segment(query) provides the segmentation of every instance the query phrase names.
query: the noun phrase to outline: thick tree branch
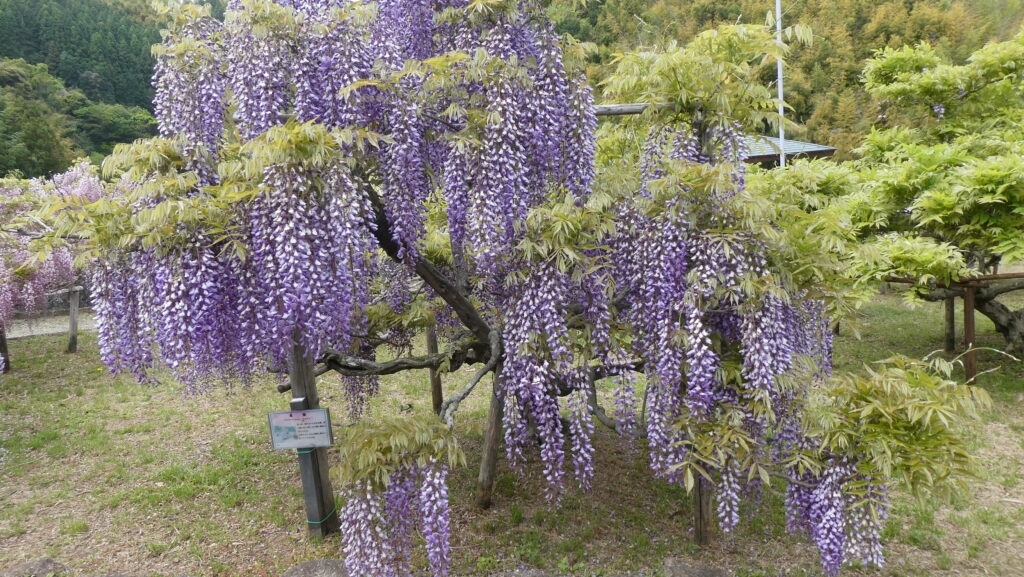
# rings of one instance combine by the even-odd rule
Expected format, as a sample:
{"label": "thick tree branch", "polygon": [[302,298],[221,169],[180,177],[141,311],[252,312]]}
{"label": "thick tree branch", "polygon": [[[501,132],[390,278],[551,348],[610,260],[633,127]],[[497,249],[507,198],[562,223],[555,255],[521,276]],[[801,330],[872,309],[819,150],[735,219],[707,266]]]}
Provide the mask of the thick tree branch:
{"label": "thick tree branch", "polygon": [[[447,363],[448,372],[457,370],[464,365],[490,361],[489,355],[485,352],[483,356],[478,353],[479,343],[472,340],[462,342],[444,352],[430,355],[403,357],[389,361],[379,362],[365,359],[329,349],[319,361],[314,370],[315,377],[334,371],[345,376],[377,376],[393,374],[407,370],[428,369],[438,369]],[[277,386],[277,390],[282,393],[291,389],[290,385],[286,383]],[[269,367],[270,372],[286,372],[286,370],[278,367]]]}
{"label": "thick tree branch", "polygon": [[473,364],[490,360],[489,355],[481,356],[477,353],[478,343],[470,339],[444,352],[429,355],[402,357],[389,361],[379,362],[361,358],[329,349],[320,361],[327,370],[332,370],[346,376],[377,376],[393,374],[407,370],[428,369],[438,369],[447,363],[449,372],[456,370],[465,364]]}
{"label": "thick tree branch", "polygon": [[[1006,293],[1024,289],[1024,279],[1013,279],[1008,282],[1004,282],[983,286],[976,291],[976,298],[979,301],[987,301]],[[931,302],[944,300],[950,298],[963,298],[965,288],[957,286],[952,287],[936,287],[921,295],[923,299]]]}
{"label": "thick tree branch", "polygon": [[1010,292],[1024,289],[1024,279],[1017,279],[1005,283],[995,284],[980,290],[977,295],[978,300],[989,300],[997,296]]}
{"label": "thick tree branch", "polygon": [[[432,264],[421,258],[414,263],[414,270],[455,312],[461,321],[481,344],[488,343],[491,330],[489,326],[466,296],[460,291],[458,286],[450,280]],[[392,237],[389,223],[380,196],[374,188],[367,183],[366,187],[374,210],[375,226],[374,234],[380,246],[392,259],[401,262],[398,257],[399,247]]]}
{"label": "thick tree branch", "polygon": [[925,300],[931,302],[942,301],[951,298],[962,298],[964,294],[964,289],[955,287],[953,288],[935,288],[926,293],[919,295]]}
{"label": "thick tree branch", "polygon": [[[601,379],[620,374],[626,371],[642,371],[643,362],[615,365],[606,365],[591,367],[588,372],[589,385],[588,394],[588,403],[591,409],[591,413],[604,425],[614,431],[621,436],[626,436],[616,420],[610,416],[598,400],[596,389],[596,381]],[[638,430],[637,437],[643,437],[644,433]]]}
{"label": "thick tree branch", "polygon": [[328,351],[323,360],[325,367],[346,376],[376,376],[387,375],[409,370],[437,368],[449,357],[445,352],[431,355],[408,357],[402,357],[389,361],[379,362],[344,354],[337,351]]}

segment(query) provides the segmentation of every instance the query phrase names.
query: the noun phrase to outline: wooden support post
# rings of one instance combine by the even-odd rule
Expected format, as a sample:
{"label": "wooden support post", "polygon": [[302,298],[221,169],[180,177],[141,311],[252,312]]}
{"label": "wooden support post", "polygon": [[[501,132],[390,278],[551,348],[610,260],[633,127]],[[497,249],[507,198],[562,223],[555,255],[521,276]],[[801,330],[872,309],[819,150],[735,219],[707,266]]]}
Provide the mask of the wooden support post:
{"label": "wooden support post", "polygon": [[80,292],[81,287],[74,287],[69,294],[69,332],[67,353],[77,353],[78,324],[79,316]]}
{"label": "wooden support post", "polygon": [[0,322],[0,355],[3,359],[3,367],[0,374],[5,374],[11,372],[11,362],[7,339],[4,325]]}
{"label": "wooden support post", "polygon": [[945,300],[945,324],[944,347],[944,352],[949,353],[955,353],[956,349],[956,333],[955,310],[955,297],[950,297]]}
{"label": "wooden support post", "polygon": [[693,489],[694,513],[694,534],[696,545],[703,547],[710,544],[714,525],[714,509],[712,505],[712,499],[713,487],[702,477],[698,476]]}
{"label": "wooden support post", "polygon": [[499,450],[503,416],[503,401],[501,397],[497,381],[497,376],[500,372],[500,368],[494,372],[493,387],[488,418],[484,435],[484,443],[478,480],[477,497],[477,505],[483,509],[488,509],[492,503],[492,497],[496,474],[496,468]]}
{"label": "wooden support post", "polygon": [[[340,525],[335,503],[335,498],[329,476],[327,448],[321,448],[297,450],[304,497],[308,532],[310,536],[321,537],[339,530]],[[295,411],[319,408],[319,401],[312,364],[303,346],[296,344],[293,348],[289,374],[292,394],[291,410]]]}
{"label": "wooden support post", "polygon": [[[429,374],[431,389],[433,410],[435,414],[440,415],[443,401],[443,395],[441,379],[437,369],[433,367],[429,369]],[[432,327],[427,330],[426,339],[427,350],[428,354],[433,355],[438,353],[438,346],[436,328]]]}
{"label": "wooden support post", "polygon": [[965,367],[966,377],[968,381],[972,381],[977,375],[977,354],[974,348],[976,343],[975,326],[975,302],[976,288],[972,286],[965,288],[964,295],[964,345],[966,350],[965,361]]}

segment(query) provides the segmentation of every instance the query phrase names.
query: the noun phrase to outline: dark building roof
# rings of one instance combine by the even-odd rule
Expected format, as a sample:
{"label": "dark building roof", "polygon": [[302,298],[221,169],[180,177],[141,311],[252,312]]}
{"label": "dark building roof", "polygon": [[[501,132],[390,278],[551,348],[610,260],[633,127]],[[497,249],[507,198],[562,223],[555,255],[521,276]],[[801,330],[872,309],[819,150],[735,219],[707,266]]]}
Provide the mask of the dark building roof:
{"label": "dark building roof", "polygon": [[[775,137],[756,135],[747,135],[748,153],[747,162],[759,164],[768,167],[778,165],[780,152],[779,139]],[[786,139],[784,143],[786,158],[813,158],[830,157],[835,153],[836,149],[832,147],[801,141]]]}

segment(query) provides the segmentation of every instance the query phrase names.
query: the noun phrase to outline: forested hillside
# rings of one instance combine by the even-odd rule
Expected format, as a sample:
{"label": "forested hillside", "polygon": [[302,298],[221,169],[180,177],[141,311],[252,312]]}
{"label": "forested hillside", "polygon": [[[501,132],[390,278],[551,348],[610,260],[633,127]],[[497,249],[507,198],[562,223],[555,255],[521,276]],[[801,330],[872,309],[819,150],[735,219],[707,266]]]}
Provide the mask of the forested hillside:
{"label": "forested hillside", "polygon": [[109,6],[125,14],[135,21],[160,28],[165,24],[168,11],[159,7],[173,8],[177,4],[191,3],[211,5],[213,14],[216,18],[222,18],[225,8],[225,0],[100,0]]}
{"label": "forested hillside", "polygon": [[102,0],[0,0],[0,57],[22,58],[31,63],[46,63],[51,73],[69,86],[79,88],[90,100],[149,107],[153,92],[150,84],[153,62],[149,47],[161,39],[157,25],[139,22],[126,13],[114,8]]}
{"label": "forested hillside", "polygon": [[[116,144],[152,130],[152,120],[139,108],[151,109],[152,45],[160,40],[159,30],[165,17],[147,0],[0,0],[0,59],[22,59],[26,62],[3,61],[0,83],[0,175],[15,169],[28,177],[64,169],[76,155],[103,156]],[[841,158],[860,142],[880,112],[859,81],[864,62],[878,49],[929,41],[941,55],[959,62],[987,41],[1007,39],[1020,28],[1024,12],[1024,0],[784,0],[785,25],[803,24],[815,34],[810,46],[795,46],[787,68],[786,99],[794,109],[791,118],[801,125],[792,135],[841,148]],[[553,3],[549,10],[560,32],[568,33],[591,48],[588,73],[598,91],[617,53],[637,47],[687,41],[699,31],[732,22],[762,23],[774,4],[773,0],[593,0],[575,9],[568,2]],[[223,13],[223,1],[214,1],[214,14]],[[764,74],[775,74],[769,65]],[[42,63],[46,68],[27,66]]]}
{"label": "forested hillside", "polygon": [[67,88],[61,81],[49,74],[45,64],[29,64],[23,60],[0,59],[0,177],[12,173],[28,177],[48,175],[66,169],[75,158],[88,156],[97,161],[110,152],[115,144],[151,135],[155,132],[155,121],[147,109],[92,101],[80,90]]}
{"label": "forested hillside", "polygon": [[[800,24],[809,27],[815,36],[811,46],[795,46],[787,70],[786,99],[794,110],[793,118],[805,128],[796,135],[845,150],[856,147],[879,112],[860,84],[864,61],[880,48],[928,42],[941,54],[958,63],[989,40],[1004,40],[1016,34],[1024,16],[1024,0],[974,0],[957,2],[945,0],[783,0],[785,25]],[[607,75],[616,53],[636,47],[658,45],[673,40],[684,42],[699,32],[728,22],[764,23],[768,11],[774,11],[774,0],[596,0],[575,11],[563,4],[550,8],[559,29],[595,46],[589,73],[596,84]],[[766,68],[766,74],[774,74],[774,68]]]}

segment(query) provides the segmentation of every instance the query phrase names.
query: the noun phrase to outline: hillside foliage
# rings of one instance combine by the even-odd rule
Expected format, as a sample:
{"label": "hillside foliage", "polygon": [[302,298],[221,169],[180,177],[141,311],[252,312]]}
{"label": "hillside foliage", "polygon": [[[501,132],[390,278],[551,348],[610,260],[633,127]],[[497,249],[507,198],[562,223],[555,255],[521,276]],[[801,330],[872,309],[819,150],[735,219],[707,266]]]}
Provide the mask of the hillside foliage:
{"label": "hillside foliage", "polygon": [[95,161],[110,153],[115,144],[151,135],[155,132],[155,120],[145,108],[91,101],[81,90],[67,88],[59,79],[53,77],[45,64],[30,64],[21,59],[14,60],[0,59],[0,176],[9,175],[31,177],[51,175],[66,170],[77,157],[88,157]]}
{"label": "hillside foliage", "polygon": [[31,63],[46,63],[51,72],[69,86],[80,89],[89,99],[149,108],[153,93],[150,83],[153,64],[150,47],[160,39],[158,27],[134,21],[127,13],[113,8],[101,0],[3,0],[0,4],[0,57],[21,58]]}
{"label": "hillside foliage", "polygon": [[[849,159],[880,116],[877,100],[865,90],[862,80],[863,65],[880,49],[928,42],[938,56],[959,64],[987,41],[1008,40],[1019,28],[1024,15],[1024,0],[939,1],[935,0],[882,1],[876,0],[804,0],[784,2],[784,23],[813,31],[813,42],[795,47],[788,58],[786,96],[794,123],[790,135],[839,148],[838,158]],[[49,73],[93,102],[151,108],[153,63],[151,50],[178,1],[116,0],[0,0],[0,57],[47,64]],[[771,0],[600,0],[584,3],[552,2],[547,9],[559,32],[574,36],[588,60],[587,72],[601,102],[603,83],[614,69],[617,54],[675,42],[686,43],[701,31],[731,23],[762,23],[773,6]],[[59,129],[60,117],[36,124],[25,135],[33,152],[11,149],[20,160],[0,165],[0,174],[14,167],[31,176],[66,169],[77,152],[108,155],[112,143],[125,142],[144,119],[137,113],[114,108],[89,108],[85,140]],[[35,105],[12,114],[34,117],[48,116],[46,108]],[[211,2],[214,17],[223,17],[224,1]],[[775,71],[765,66],[762,79],[770,83]]]}
{"label": "hillside foliage", "polygon": [[[942,0],[784,0],[784,25],[807,27],[814,33],[813,43],[795,47],[786,62],[786,101],[792,108],[792,119],[803,127],[793,136],[840,148],[839,158],[849,158],[879,115],[874,99],[864,89],[861,78],[865,63],[877,50],[927,42],[943,58],[959,64],[988,41],[1007,40],[1017,32],[1024,17],[1024,3],[1019,0],[985,0],[965,2]],[[686,42],[702,31],[730,23],[765,23],[767,13],[774,10],[773,0],[597,0],[575,10],[564,4],[553,5],[549,10],[560,31],[592,45],[588,75],[597,85],[611,73],[616,55],[638,47],[664,45],[671,41]],[[765,69],[765,80],[774,79],[775,69]]]}

